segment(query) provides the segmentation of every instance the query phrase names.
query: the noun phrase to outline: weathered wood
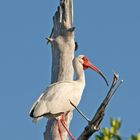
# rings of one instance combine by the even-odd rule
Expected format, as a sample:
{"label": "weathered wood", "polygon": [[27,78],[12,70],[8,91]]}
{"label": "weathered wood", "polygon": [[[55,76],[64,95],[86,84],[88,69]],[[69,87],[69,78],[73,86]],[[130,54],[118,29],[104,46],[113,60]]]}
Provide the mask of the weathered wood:
{"label": "weathered wood", "polygon": [[[52,51],[52,64],[51,83],[53,83],[58,81],[67,80],[73,80],[73,77],[74,73],[73,68],[72,61],[74,57],[75,44],[74,37],[73,18],[73,0],[60,0],[60,5],[57,10],[53,18],[53,27],[52,32],[49,38],[48,37],[48,41],[51,45]],[[59,136],[57,124],[55,119],[49,119],[47,123],[45,132],[44,133],[44,140],[60,140],[60,136]],[[67,126],[69,129],[70,122],[72,118],[73,114],[71,111],[67,116],[66,121]],[[63,128],[63,139],[66,140],[68,139],[67,133]]]}

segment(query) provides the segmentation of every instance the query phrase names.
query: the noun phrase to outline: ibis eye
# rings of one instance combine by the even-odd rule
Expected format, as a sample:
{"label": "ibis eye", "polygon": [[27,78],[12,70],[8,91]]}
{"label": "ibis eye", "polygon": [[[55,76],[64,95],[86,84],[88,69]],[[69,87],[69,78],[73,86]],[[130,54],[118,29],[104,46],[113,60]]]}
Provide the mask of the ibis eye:
{"label": "ibis eye", "polygon": [[81,58],[83,59],[84,63],[89,61],[88,60],[86,57],[85,57]]}

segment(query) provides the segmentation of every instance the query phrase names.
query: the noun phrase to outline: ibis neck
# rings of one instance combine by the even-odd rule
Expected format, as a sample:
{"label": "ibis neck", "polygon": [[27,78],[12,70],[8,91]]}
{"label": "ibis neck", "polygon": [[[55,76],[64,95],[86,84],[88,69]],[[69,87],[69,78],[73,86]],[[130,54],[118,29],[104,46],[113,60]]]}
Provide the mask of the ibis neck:
{"label": "ibis neck", "polygon": [[80,82],[85,85],[85,75],[82,64],[75,60],[74,64],[74,68],[76,75],[76,81]]}

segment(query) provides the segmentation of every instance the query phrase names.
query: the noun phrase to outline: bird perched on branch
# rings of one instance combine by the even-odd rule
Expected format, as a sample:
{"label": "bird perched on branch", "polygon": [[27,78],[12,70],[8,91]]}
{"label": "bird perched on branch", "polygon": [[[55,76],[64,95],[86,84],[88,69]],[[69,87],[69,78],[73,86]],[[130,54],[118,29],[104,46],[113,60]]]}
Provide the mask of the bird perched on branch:
{"label": "bird perched on branch", "polygon": [[34,121],[38,121],[39,119],[43,117],[52,118],[56,118],[58,125],[58,129],[61,139],[62,140],[63,140],[62,135],[60,124],[61,123],[68,133],[72,140],[75,140],[71,133],[68,129],[65,122],[65,118],[68,113],[73,110],[74,110],[74,108],[71,104],[70,101],[74,103],[75,106],[78,106],[79,102],[80,102],[81,98],[85,85],[85,75],[84,70],[88,69],[86,68],[90,68],[94,71],[95,71],[102,76],[106,83],[108,86],[108,84],[107,80],[103,74],[96,66],[91,63],[87,57],[83,55],[79,55],[78,57],[74,58],[73,62],[73,66],[76,74],[76,80],[72,81],[60,81],[50,85],[42,94],[38,99],[33,105],[30,112],[30,117],[32,117]]}

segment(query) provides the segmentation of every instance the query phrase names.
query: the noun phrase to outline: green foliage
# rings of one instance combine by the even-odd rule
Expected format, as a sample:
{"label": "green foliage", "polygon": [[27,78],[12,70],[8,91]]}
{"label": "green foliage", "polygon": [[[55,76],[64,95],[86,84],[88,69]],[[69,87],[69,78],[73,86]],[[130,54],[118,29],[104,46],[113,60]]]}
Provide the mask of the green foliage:
{"label": "green foliage", "polygon": [[133,135],[132,134],[129,140],[140,140],[140,131],[137,136]]}
{"label": "green foliage", "polygon": [[98,134],[100,135],[96,135],[95,138],[97,140],[120,140],[124,139],[131,140],[140,140],[140,133],[137,134],[139,135],[134,136],[136,135],[131,135],[131,137],[130,138],[126,138],[125,136],[125,138],[121,136],[119,130],[121,126],[121,119],[115,119],[111,118],[110,121],[110,126],[112,127],[108,128],[107,127],[103,128],[103,130]]}
{"label": "green foliage", "polygon": [[100,131],[100,135],[96,135],[96,140],[121,140],[120,133],[119,135],[119,130],[121,126],[121,120],[120,119],[116,119],[116,120],[112,118],[111,117],[110,122],[111,127],[109,128],[105,127],[102,131],[101,133]]}

